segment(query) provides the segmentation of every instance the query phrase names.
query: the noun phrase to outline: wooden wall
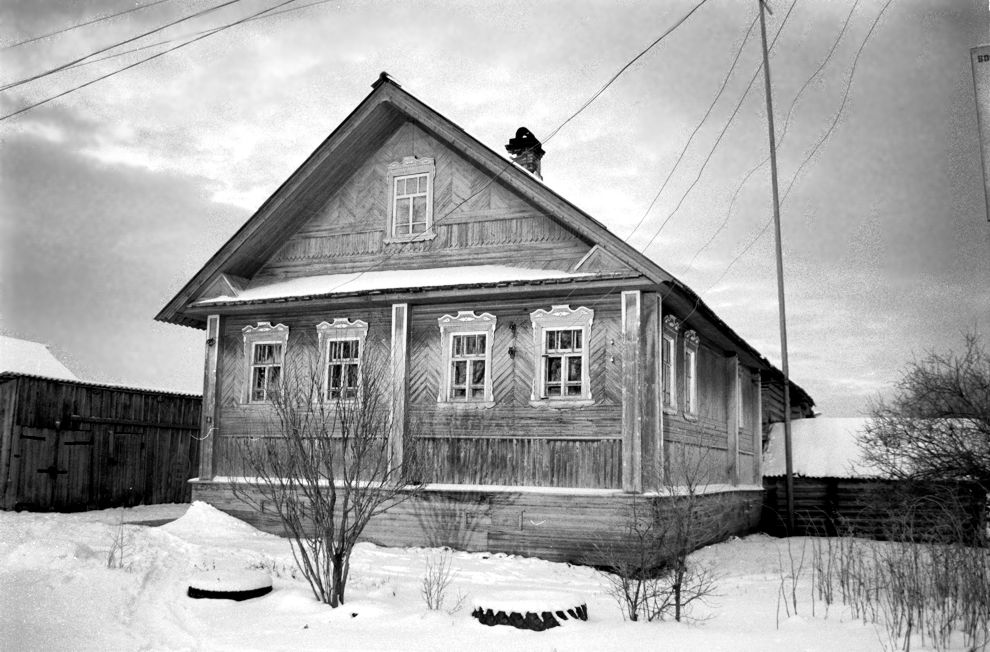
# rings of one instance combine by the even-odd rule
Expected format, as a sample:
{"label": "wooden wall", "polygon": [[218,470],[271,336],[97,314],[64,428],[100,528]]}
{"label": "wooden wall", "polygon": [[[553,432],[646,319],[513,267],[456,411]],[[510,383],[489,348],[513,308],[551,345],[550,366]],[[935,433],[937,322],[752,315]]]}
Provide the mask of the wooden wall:
{"label": "wooden wall", "polygon": [[[408,415],[409,442],[427,460],[428,482],[612,488],[621,487],[621,339],[619,319],[619,295],[602,298],[569,298],[571,307],[586,306],[595,310],[590,357],[593,405],[559,409],[530,406],[535,365],[533,336],[529,314],[539,308],[549,308],[553,302],[537,300],[411,307]],[[329,312],[282,320],[272,314],[224,320],[218,373],[221,408],[217,433],[217,476],[242,475],[245,469],[237,462],[237,439],[277,436],[268,406],[246,404],[246,373],[242,328],[264,321],[289,325],[288,357],[316,360],[316,323],[341,317],[369,322],[368,346],[385,356],[390,336],[391,315],[387,307],[345,312]],[[497,317],[492,359],[494,407],[478,408],[438,404],[441,358],[438,317],[463,310],[494,313]],[[507,352],[513,346],[514,357]]]}
{"label": "wooden wall", "polygon": [[[619,491],[565,492],[549,490],[510,491],[458,490],[434,490],[430,489],[371,520],[361,539],[385,546],[448,546],[459,550],[497,552],[541,557],[545,559],[597,565],[607,563],[599,549],[613,544],[621,554],[629,542],[623,536],[633,504],[643,509],[659,502],[661,512],[672,507],[669,498],[625,494]],[[762,489],[718,492],[699,496],[695,524],[699,532],[698,547],[736,535],[743,535],[755,530],[759,523]],[[272,513],[255,511],[237,498],[228,483],[195,481],[194,499],[204,501],[265,531],[283,536],[280,520]]]}
{"label": "wooden wall", "polygon": [[[568,270],[590,250],[590,245],[539,211],[466,160],[412,123],[406,123],[345,182],[295,235],[291,236],[254,278],[259,281],[296,276],[347,272],[366,269],[387,255],[387,268],[402,269],[474,264],[523,263],[527,266]],[[435,159],[434,208],[437,237],[417,243],[387,243],[387,165],[410,155]]]}
{"label": "wooden wall", "polygon": [[21,376],[0,383],[0,423],[2,427],[2,452],[0,456],[0,482],[3,509],[50,509],[64,511],[188,501],[191,494],[187,480],[194,475],[198,463],[201,398]]}

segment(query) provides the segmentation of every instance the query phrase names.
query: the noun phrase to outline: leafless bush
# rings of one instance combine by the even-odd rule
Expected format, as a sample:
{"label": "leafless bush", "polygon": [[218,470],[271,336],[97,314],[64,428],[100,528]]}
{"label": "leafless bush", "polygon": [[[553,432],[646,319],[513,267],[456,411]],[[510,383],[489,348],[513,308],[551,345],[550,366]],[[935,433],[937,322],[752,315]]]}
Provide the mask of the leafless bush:
{"label": "leafless bush", "polygon": [[418,487],[408,480],[416,477],[414,450],[397,451],[390,448],[391,415],[389,367],[368,351],[361,351],[360,370],[354,392],[329,392],[316,346],[295,345],[289,351],[298,351],[295,358],[287,357],[279,384],[269,388],[269,437],[241,442],[238,449],[248,477],[231,483],[235,496],[259,511],[273,512],[279,517],[298,567],[318,599],[334,608],[344,603],[351,552],[369,521],[417,492]]}
{"label": "leafless bush", "polygon": [[452,553],[450,549],[444,548],[439,551],[430,553],[427,557],[425,565],[425,572],[421,586],[421,595],[429,610],[434,611],[445,609],[450,614],[457,613],[463,606],[466,596],[459,591],[451,607],[447,608],[448,591],[456,574],[451,565]]}
{"label": "leafless bush", "polygon": [[711,538],[720,538],[705,526],[714,522],[711,510],[719,511],[722,506],[719,500],[703,497],[706,487],[699,482],[707,468],[706,457],[700,454],[692,461],[682,454],[672,465],[673,469],[658,479],[660,497],[634,497],[629,506],[624,530],[619,536],[596,545],[599,563],[609,584],[608,591],[620,606],[624,618],[635,621],[698,619],[691,616],[692,608],[716,595],[717,578],[712,568],[689,559],[690,553]]}
{"label": "leafless bush", "polygon": [[111,543],[107,557],[107,568],[116,569],[125,568],[125,559],[128,537],[124,525],[123,513],[121,513],[118,523],[114,528],[111,535]]}
{"label": "leafless bush", "polygon": [[983,547],[967,545],[965,538],[966,524],[953,520],[961,513],[948,505],[943,511],[943,533],[953,529],[959,534],[956,540],[932,540],[928,526],[918,531],[916,511],[923,508],[930,514],[934,498],[930,497],[921,504],[906,504],[891,526],[891,540],[879,542],[841,536],[813,548],[813,565],[823,571],[816,574],[816,595],[830,605],[837,594],[850,608],[853,616],[875,624],[886,637],[885,647],[909,649],[912,637],[937,650],[947,649],[953,636],[960,635],[968,649],[982,649],[990,639],[990,551]]}

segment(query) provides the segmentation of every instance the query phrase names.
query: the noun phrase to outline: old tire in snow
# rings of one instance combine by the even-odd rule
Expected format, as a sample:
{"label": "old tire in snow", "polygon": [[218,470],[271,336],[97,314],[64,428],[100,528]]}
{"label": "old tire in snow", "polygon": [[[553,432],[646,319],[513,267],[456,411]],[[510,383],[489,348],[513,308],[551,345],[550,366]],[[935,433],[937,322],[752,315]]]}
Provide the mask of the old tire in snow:
{"label": "old tire in snow", "polygon": [[190,598],[230,599],[240,601],[262,596],[272,591],[272,582],[270,577],[265,573],[247,570],[233,571],[222,571],[215,570],[199,573],[190,579],[187,594]]}
{"label": "old tire in snow", "polygon": [[559,626],[570,620],[581,620],[586,621],[588,617],[586,604],[581,598],[572,594],[565,593],[534,591],[536,592],[502,592],[476,599],[472,616],[487,626],[507,625],[522,629],[541,631]]}

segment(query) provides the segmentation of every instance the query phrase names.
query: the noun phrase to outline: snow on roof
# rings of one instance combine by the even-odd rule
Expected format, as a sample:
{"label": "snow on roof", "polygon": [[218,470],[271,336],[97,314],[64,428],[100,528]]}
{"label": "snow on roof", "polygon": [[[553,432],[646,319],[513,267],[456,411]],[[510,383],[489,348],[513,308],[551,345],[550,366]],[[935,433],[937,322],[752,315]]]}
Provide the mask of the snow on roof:
{"label": "snow on roof", "polygon": [[[871,419],[865,418],[811,418],[792,420],[792,462],[794,475],[808,477],[869,478],[883,477],[882,473],[863,461],[862,454],[857,439]],[[769,477],[785,475],[784,423],[775,423],[772,427],[768,449],[764,455],[763,475]]]}
{"label": "snow on roof", "polygon": [[45,344],[28,341],[6,336],[0,336],[0,372],[11,372],[45,377],[62,380],[78,380],[76,376],[52,355]]}
{"label": "snow on roof", "polygon": [[349,294],[361,292],[482,284],[493,284],[505,282],[574,279],[602,276],[596,273],[576,273],[547,269],[536,269],[497,265],[478,265],[423,269],[384,270],[354,273],[324,275],[296,278],[253,286],[233,296],[220,296],[198,301],[195,305],[206,305],[233,302],[248,302],[297,297]]}

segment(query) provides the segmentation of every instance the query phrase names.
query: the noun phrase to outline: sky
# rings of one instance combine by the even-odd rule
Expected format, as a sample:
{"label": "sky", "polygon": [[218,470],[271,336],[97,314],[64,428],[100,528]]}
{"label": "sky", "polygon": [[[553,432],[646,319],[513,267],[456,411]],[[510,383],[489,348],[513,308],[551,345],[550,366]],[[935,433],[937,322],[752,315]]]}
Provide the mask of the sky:
{"label": "sky", "polygon": [[[738,333],[779,366],[780,346],[772,228],[747,248],[773,214],[767,164],[742,181],[769,152],[762,72],[744,97],[761,61],[756,0],[710,0],[628,69],[587,108],[565,124],[617,71],[694,7],[696,0],[430,2],[421,0],[332,2],[295,1],[282,13],[236,26],[9,118],[0,119],[0,334],[46,343],[81,379],[199,393],[202,388],[204,333],[153,321],[153,317],[367,94],[381,71],[497,152],[522,124],[544,141],[543,177],[546,183],[693,288]],[[778,150],[790,372],[826,416],[862,416],[875,398],[889,391],[907,362],[929,350],[960,347],[964,333],[990,330],[990,231],[985,204],[969,48],[990,42],[990,16],[985,0],[795,0],[770,0],[771,72]],[[25,44],[18,42],[138,6],[133,0],[91,2],[7,0],[0,5],[0,82],[6,86],[218,4],[222,0],[171,0]],[[241,0],[86,60],[80,65],[0,92],[0,115],[4,116],[186,41],[193,35],[273,7],[279,0]]]}

